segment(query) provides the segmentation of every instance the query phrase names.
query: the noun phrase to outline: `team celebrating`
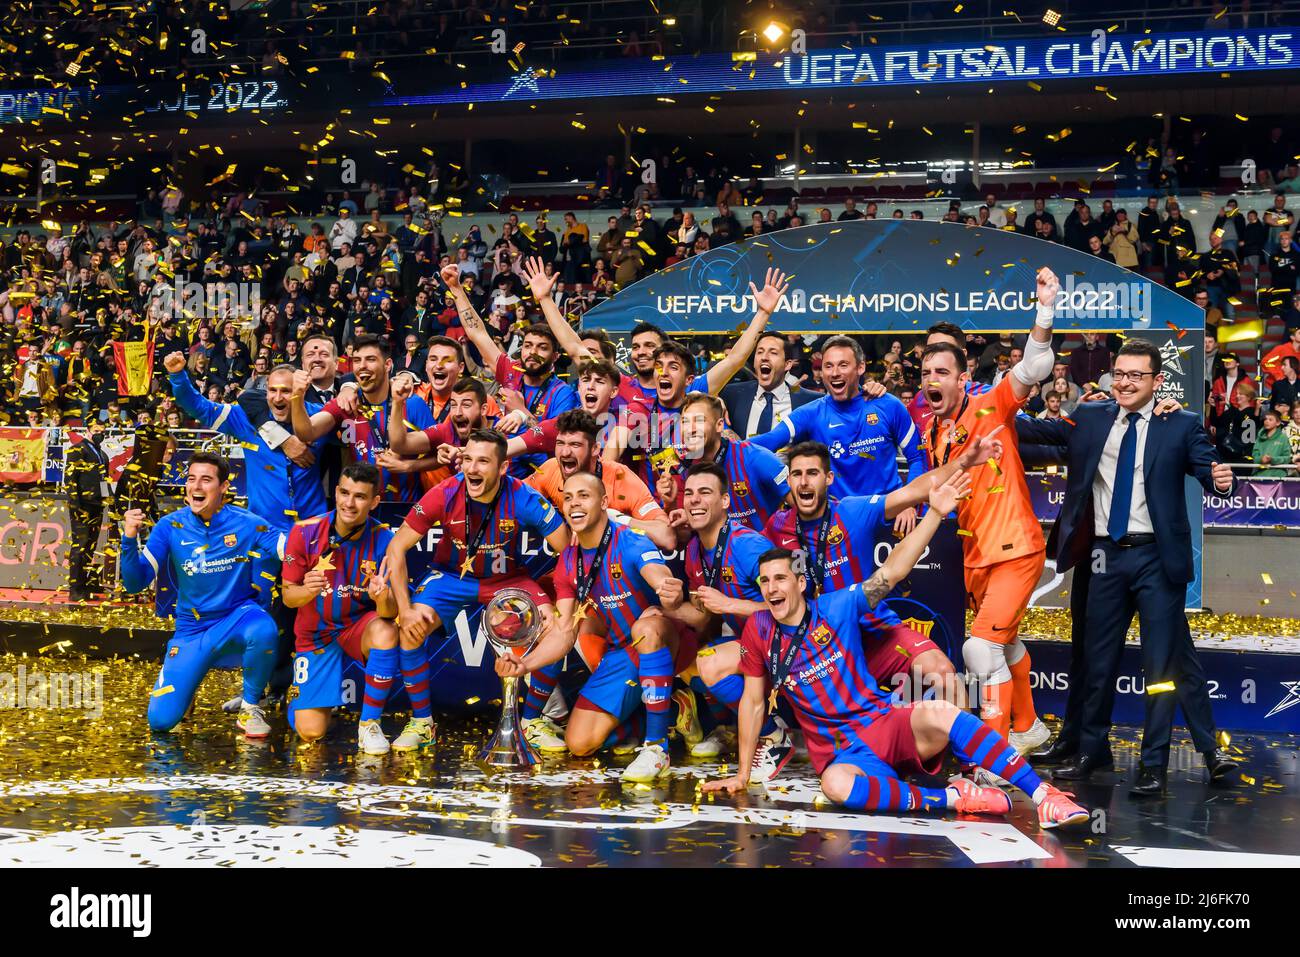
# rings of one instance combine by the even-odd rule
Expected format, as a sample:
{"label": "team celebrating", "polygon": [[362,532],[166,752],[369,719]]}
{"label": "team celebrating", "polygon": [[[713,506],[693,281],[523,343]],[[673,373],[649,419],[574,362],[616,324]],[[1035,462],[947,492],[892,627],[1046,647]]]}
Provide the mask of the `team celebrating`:
{"label": "team celebrating", "polygon": [[[772,780],[803,743],[827,800],[854,810],[1009,814],[1011,786],[1030,796],[1044,829],[1087,821],[1089,812],[1036,774],[1023,758],[1049,738],[1035,712],[1020,622],[1044,566],[1046,545],[1030,503],[1014,420],[1050,369],[1057,278],[1046,268],[1037,275],[1037,318],[1019,362],[989,390],[972,384],[960,331],[946,323],[932,329],[923,356],[919,413],[864,379],[867,364],[855,339],[835,335],[822,344],[824,395],[805,396],[778,415],[758,406],[742,440],[720,392],[751,357],[762,385],[788,369],[786,337],[766,327],[789,287],[780,269],[749,289],[757,312],[726,354],[700,375],[692,351],[648,323],[633,329],[627,370],[605,334],[573,330],[550,294],[556,280],[533,261],[527,279],[546,321],[527,327],[516,359],[493,340],[451,267],[445,279],[467,339],[496,388],[472,376],[464,342],[436,336],[428,345],[425,382],[393,371],[387,340],[363,335],[352,344],[352,381],[336,381],[335,343],[322,335],[305,343],[321,361],[270,370],[263,402],[213,403],[193,389],[180,352],[164,359],[178,403],[204,424],[243,443],[249,508],[229,504],[230,464],[219,455],[198,452],[189,460],[184,507],[160,518],[142,542],[143,511],[125,514],[120,571],[128,592],[154,586],[176,624],[147,707],[150,728],[169,732],[190,711],[203,676],[230,652],[242,655],[242,694],[225,705],[250,739],[270,735],[264,700],[283,694],[294,733],[307,742],[324,737],[335,709],[349,704],[344,669],[363,669],[357,748],[367,756],[434,746],[430,645],[435,632],[471,618],[503,589],[520,589],[535,600],[544,624],[531,650],[497,656],[497,674],[526,678],[521,713],[525,737],[542,754],[634,753],[622,780],[650,785],[669,773],[671,731],[691,758],[731,760],[737,773],[703,787],[729,793]],[[941,648],[903,622],[887,602],[923,555],[942,522],[955,514],[964,556],[964,590],[974,614],[962,651],[967,684]],[[390,742],[380,720],[400,689],[410,720]],[[897,538],[879,568],[875,545],[880,528]],[[566,352],[574,367],[567,383],[554,368]],[[900,695],[900,681],[937,693]],[[330,462],[340,445],[351,463]]]}

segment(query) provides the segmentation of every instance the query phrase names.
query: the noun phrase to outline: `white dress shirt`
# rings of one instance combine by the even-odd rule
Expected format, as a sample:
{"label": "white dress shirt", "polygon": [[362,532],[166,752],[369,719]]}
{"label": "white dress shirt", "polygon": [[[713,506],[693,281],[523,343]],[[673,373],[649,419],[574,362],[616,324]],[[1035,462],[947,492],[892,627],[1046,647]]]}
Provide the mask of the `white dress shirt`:
{"label": "white dress shirt", "polygon": [[[1094,533],[1100,537],[1108,535],[1109,516],[1121,443],[1129,426],[1127,410],[1120,408],[1104,445],[1092,490],[1094,510]],[[1133,424],[1137,428],[1133,486],[1128,527],[1128,534],[1154,533],[1147,503],[1144,484],[1144,450],[1155,402],[1154,397],[1136,412],[1142,417]]]}
{"label": "white dress shirt", "polygon": [[[773,396],[772,426],[774,427],[788,417],[792,408],[792,403],[790,390],[787,384],[783,382],[771,391]],[[756,435],[759,421],[764,409],[766,390],[759,386],[756,391],[750,413],[745,434],[748,437]]]}

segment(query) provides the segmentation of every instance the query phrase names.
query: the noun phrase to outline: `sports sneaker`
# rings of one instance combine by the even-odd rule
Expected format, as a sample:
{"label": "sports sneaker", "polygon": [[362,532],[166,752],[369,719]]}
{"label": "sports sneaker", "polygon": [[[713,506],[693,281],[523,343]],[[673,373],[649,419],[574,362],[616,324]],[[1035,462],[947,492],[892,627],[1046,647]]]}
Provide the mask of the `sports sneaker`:
{"label": "sports sneaker", "polygon": [[794,753],[793,739],[788,729],[783,725],[778,725],[774,731],[760,739],[756,748],[749,779],[749,784],[763,784],[775,778]]}
{"label": "sports sneaker", "polygon": [[1062,791],[1050,784],[1044,783],[1045,792],[1042,800],[1038,806],[1038,815],[1040,826],[1045,829],[1052,829],[1062,825],[1067,826],[1088,821],[1090,816],[1087,810],[1070,799],[1073,795]]}
{"label": "sports sneaker", "polygon": [[1011,787],[1010,783],[990,770],[976,765],[969,771],[972,781],[976,786],[988,788],[1006,788]]}
{"label": "sports sneaker", "polygon": [[522,722],[525,740],[535,749],[543,753],[564,753],[568,750],[563,737],[563,730],[547,717],[543,716]]}
{"label": "sports sneaker", "polygon": [[699,718],[696,699],[694,693],[687,689],[679,689],[673,693],[673,699],[677,704],[677,717],[675,723],[675,728],[689,750],[704,740],[704,733]]}
{"label": "sports sneaker", "polygon": [[237,695],[222,704],[221,710],[228,714],[236,714],[242,709],[243,703],[242,695]]}
{"label": "sports sneaker", "polygon": [[1021,756],[1026,755],[1036,750],[1048,741],[1052,735],[1041,719],[1036,718],[1030,728],[1023,732],[1010,732],[1008,736],[1009,743]]}
{"label": "sports sneaker", "polygon": [[1008,795],[996,787],[982,787],[967,778],[958,776],[949,781],[949,786],[955,789],[959,795],[954,809],[960,813],[969,814],[1005,815],[1011,813],[1012,801]]}
{"label": "sports sneaker", "polygon": [[398,751],[415,751],[431,746],[434,741],[434,731],[431,719],[427,718],[411,718],[407,723],[401,734],[391,744],[392,749]]}
{"label": "sports sneaker", "polygon": [[265,714],[262,708],[254,705],[243,704],[236,719],[237,725],[246,737],[253,739],[266,738],[272,729],[265,718]]}
{"label": "sports sneaker", "polygon": [[736,744],[736,733],[731,727],[719,725],[711,733],[697,744],[691,747],[689,752],[691,757],[700,758],[717,758],[722,754],[735,748]]}
{"label": "sports sneaker", "polygon": [[628,738],[617,743],[611,747],[611,753],[616,756],[625,756],[633,753],[641,747],[634,738]]}
{"label": "sports sneaker", "polygon": [[383,733],[380,725],[380,721],[376,719],[359,721],[358,732],[358,745],[360,752],[366,755],[378,756],[387,754],[391,747],[390,743]]}
{"label": "sports sneaker", "polygon": [[670,765],[669,756],[660,744],[646,744],[637,748],[637,757],[627,766],[622,775],[622,782],[636,784],[650,784],[667,774]]}

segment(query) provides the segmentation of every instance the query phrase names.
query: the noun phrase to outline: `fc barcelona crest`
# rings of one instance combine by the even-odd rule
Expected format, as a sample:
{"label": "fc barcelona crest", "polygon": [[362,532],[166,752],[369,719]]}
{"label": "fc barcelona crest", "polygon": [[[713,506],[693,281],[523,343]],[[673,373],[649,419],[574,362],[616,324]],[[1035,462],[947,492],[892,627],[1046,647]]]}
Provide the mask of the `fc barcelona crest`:
{"label": "fc barcelona crest", "polygon": [[833,636],[832,630],[829,625],[824,622],[811,632],[810,636],[816,645],[820,646],[824,646],[828,644]]}
{"label": "fc barcelona crest", "polygon": [[224,545],[227,547],[234,547],[237,542],[237,534],[226,534],[223,539]]}
{"label": "fc barcelona crest", "polygon": [[513,519],[499,519],[497,523],[500,535],[510,535],[516,530],[516,521]]}
{"label": "fc barcelona crest", "polygon": [[934,620],[921,620],[914,617],[910,617],[901,621],[902,625],[920,634],[925,638],[929,639],[934,625]]}
{"label": "fc barcelona crest", "polygon": [[721,570],[721,578],[723,582],[729,584],[734,583],[735,579],[734,570],[729,566],[724,566]]}
{"label": "fc barcelona crest", "polygon": [[610,564],[610,572],[611,578],[615,580],[621,580],[623,576],[623,572],[621,564]]}
{"label": "fc barcelona crest", "polygon": [[844,530],[837,523],[828,530],[826,540],[826,544],[832,546],[837,545],[844,540]]}
{"label": "fc barcelona crest", "polygon": [[958,424],[953,431],[953,436],[952,440],[954,444],[960,445],[965,443],[969,437],[969,433],[967,429],[964,425]]}
{"label": "fc barcelona crest", "polygon": [[738,497],[747,497],[750,493],[749,487],[746,481],[739,481],[731,484],[731,495]]}
{"label": "fc barcelona crest", "polygon": [[368,580],[376,574],[377,567],[375,561],[371,560],[363,560],[360,564],[364,579]]}
{"label": "fc barcelona crest", "polygon": [[877,425],[879,422],[879,415],[873,412],[867,414],[866,419],[867,424],[872,425]]}

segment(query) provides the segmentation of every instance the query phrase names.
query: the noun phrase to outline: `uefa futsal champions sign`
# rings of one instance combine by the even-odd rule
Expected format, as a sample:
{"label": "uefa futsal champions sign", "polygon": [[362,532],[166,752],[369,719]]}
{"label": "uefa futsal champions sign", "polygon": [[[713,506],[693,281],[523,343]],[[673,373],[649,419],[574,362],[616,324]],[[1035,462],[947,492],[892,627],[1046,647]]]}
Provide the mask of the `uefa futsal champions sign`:
{"label": "uefa futsal champions sign", "polygon": [[703,93],[785,90],[798,93],[869,86],[1011,81],[1036,82],[1053,79],[1112,79],[1131,76],[1295,69],[1300,64],[1300,31],[1251,30],[1110,36],[1099,30],[1094,35],[1000,43],[945,44],[825,49],[801,54],[762,53],[739,58],[727,53],[604,62],[589,68],[542,70],[526,67],[500,81],[459,84],[426,94],[389,96],[371,105],[378,108],[447,104],[587,98],[596,90],[603,96],[655,96],[668,98]]}

